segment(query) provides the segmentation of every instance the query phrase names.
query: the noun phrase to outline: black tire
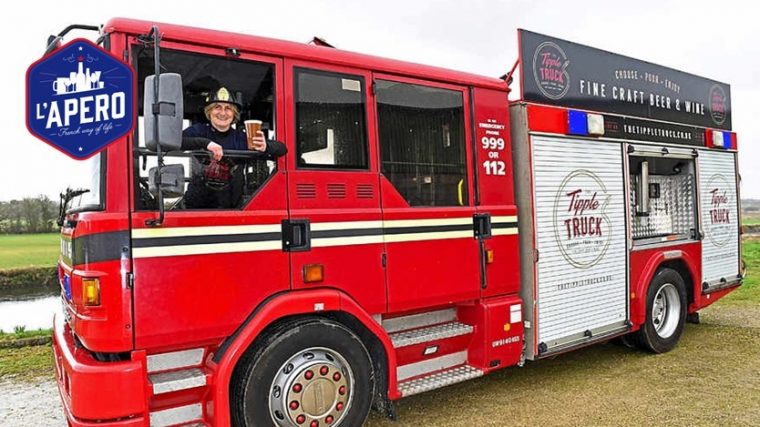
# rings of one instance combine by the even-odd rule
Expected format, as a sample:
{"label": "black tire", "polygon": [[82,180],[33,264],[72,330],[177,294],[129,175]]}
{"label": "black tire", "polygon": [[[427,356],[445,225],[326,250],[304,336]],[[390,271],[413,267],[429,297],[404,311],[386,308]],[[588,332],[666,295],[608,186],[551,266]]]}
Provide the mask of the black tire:
{"label": "black tire", "polygon": [[[374,392],[374,376],[371,359],[361,340],[351,331],[342,325],[323,318],[302,318],[283,323],[249,349],[238,364],[232,378],[230,399],[233,425],[249,427],[268,426],[310,426],[315,419],[319,426],[340,426],[349,427],[362,425],[368,414]],[[291,404],[297,404],[294,410]]]}
{"label": "black tire", "polygon": [[687,311],[686,290],[684,281],[678,272],[669,268],[661,268],[654,276],[647,290],[646,311],[646,320],[639,330],[631,335],[638,347],[658,354],[668,352],[676,346],[682,334]]}

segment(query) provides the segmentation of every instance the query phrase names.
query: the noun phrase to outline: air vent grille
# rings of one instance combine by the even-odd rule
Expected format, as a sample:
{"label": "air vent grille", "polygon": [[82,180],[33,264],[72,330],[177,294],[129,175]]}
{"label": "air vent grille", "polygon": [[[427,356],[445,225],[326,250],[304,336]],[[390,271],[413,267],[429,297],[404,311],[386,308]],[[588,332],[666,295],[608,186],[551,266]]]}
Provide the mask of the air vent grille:
{"label": "air vent grille", "polygon": [[296,184],[296,194],[299,199],[316,199],[316,188],[314,184],[300,183],[302,184]]}
{"label": "air vent grille", "polygon": [[328,198],[333,199],[344,199],[346,196],[346,188],[345,184],[339,183],[337,184],[327,184],[327,190]]}
{"label": "air vent grille", "polygon": [[374,197],[374,191],[372,185],[368,184],[360,184],[358,185],[357,186],[357,198],[362,199],[373,199]]}

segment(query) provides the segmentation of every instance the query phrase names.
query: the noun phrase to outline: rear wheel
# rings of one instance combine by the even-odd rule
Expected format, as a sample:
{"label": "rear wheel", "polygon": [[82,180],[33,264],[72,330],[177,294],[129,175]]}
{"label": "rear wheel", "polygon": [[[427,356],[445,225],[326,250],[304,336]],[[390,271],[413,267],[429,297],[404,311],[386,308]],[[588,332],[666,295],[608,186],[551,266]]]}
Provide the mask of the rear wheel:
{"label": "rear wheel", "polygon": [[656,273],[649,286],[647,293],[646,318],[644,325],[633,335],[639,347],[657,353],[663,353],[672,350],[679,340],[683,330],[687,306],[685,285],[681,276],[674,270],[667,268],[663,268]]}
{"label": "rear wheel", "polygon": [[234,374],[231,400],[234,423],[240,426],[316,427],[321,426],[361,426],[369,411],[374,389],[372,365],[368,352],[359,338],[352,332],[343,326],[328,320],[312,318],[285,323],[244,356]]}

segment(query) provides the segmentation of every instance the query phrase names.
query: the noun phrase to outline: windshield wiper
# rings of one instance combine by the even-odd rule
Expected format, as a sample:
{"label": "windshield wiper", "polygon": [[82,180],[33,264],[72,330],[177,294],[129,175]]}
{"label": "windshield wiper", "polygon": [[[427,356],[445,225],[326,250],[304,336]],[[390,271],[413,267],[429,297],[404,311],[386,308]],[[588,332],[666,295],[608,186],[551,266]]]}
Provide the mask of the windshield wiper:
{"label": "windshield wiper", "polygon": [[68,203],[74,198],[82,195],[91,191],[88,189],[78,189],[74,190],[69,187],[65,191],[65,193],[60,193],[59,212],[57,222],[58,226],[63,226],[66,214],[67,208]]}

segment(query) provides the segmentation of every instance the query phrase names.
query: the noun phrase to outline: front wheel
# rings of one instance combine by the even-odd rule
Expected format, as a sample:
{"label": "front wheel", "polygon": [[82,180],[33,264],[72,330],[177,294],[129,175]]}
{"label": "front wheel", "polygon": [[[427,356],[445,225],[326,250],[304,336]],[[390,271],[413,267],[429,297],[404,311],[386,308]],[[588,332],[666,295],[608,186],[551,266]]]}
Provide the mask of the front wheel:
{"label": "front wheel", "polygon": [[354,333],[343,326],[325,319],[311,318],[286,323],[272,333],[244,356],[234,374],[231,400],[234,424],[238,426],[318,427],[323,426],[361,426],[369,411],[374,390],[372,364],[367,351],[362,342]]}
{"label": "front wheel", "polygon": [[656,273],[650,284],[647,292],[646,321],[636,333],[634,337],[639,347],[657,353],[664,353],[673,349],[678,342],[683,331],[687,308],[685,284],[681,276],[674,270],[667,268],[663,268]]}

